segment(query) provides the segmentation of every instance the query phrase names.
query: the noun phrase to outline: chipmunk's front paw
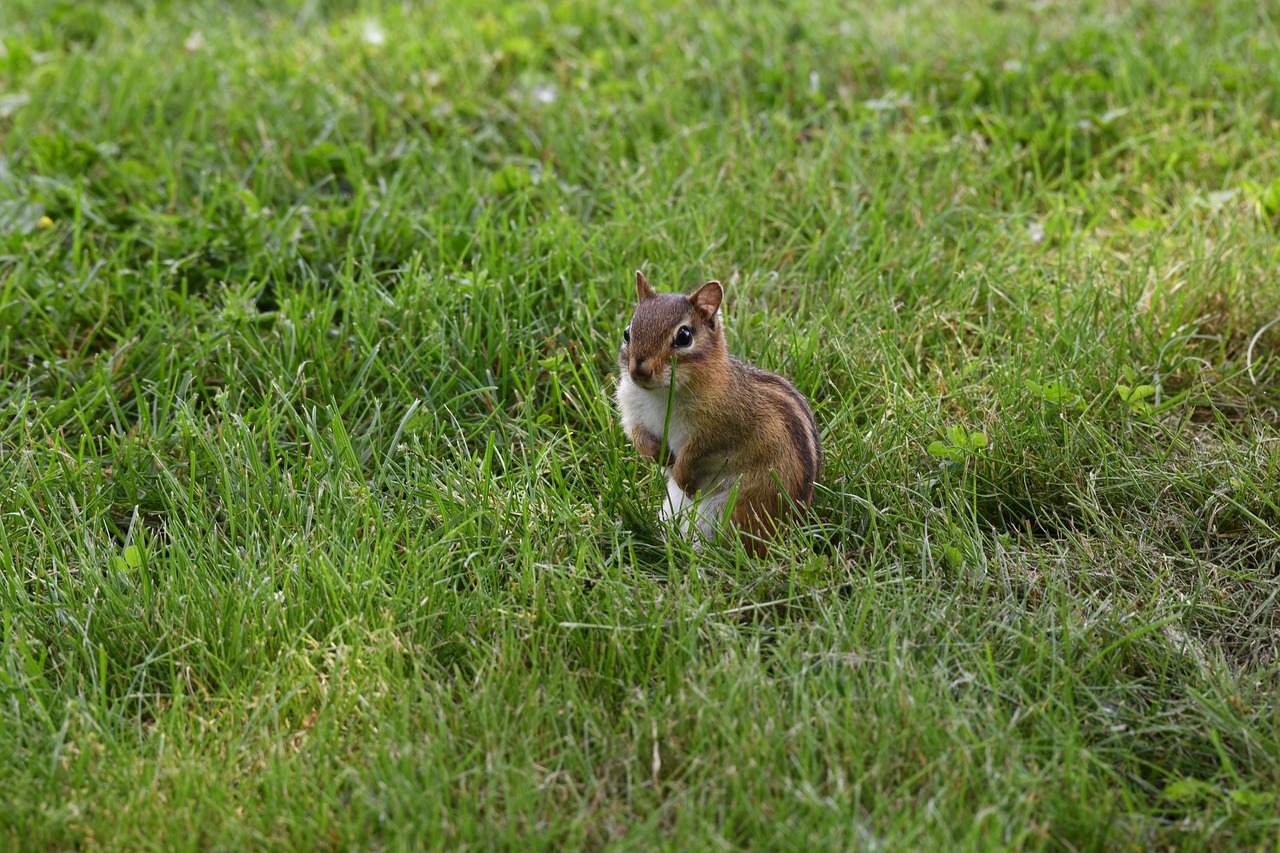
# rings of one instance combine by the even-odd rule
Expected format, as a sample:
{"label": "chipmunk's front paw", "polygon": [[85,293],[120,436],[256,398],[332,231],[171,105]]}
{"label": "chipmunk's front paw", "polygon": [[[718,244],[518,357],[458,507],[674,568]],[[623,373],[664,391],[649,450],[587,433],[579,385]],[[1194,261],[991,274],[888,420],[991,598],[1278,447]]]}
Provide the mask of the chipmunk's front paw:
{"label": "chipmunk's front paw", "polygon": [[661,439],[648,430],[642,427],[637,427],[633,430],[632,437],[633,443],[642,457],[648,460],[662,464],[665,460],[664,448]]}
{"label": "chipmunk's front paw", "polygon": [[678,457],[672,469],[671,475],[676,485],[685,496],[691,500],[697,495],[698,485],[690,466],[681,462],[683,461]]}

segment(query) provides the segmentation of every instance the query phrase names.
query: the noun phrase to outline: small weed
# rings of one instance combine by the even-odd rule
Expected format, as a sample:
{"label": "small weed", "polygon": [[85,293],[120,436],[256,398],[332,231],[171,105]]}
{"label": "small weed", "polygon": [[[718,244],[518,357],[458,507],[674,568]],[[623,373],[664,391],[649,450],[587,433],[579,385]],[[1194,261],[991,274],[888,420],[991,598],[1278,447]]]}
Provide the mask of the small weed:
{"label": "small weed", "polygon": [[955,425],[946,430],[945,434],[946,442],[935,440],[928,445],[927,452],[932,456],[951,461],[963,461],[971,457],[974,453],[986,449],[989,443],[986,434],[976,430],[971,432],[961,425]]}
{"label": "small weed", "polygon": [[1145,415],[1153,412],[1153,406],[1145,400],[1156,395],[1157,389],[1150,385],[1143,385],[1131,386],[1123,384],[1116,384],[1116,393],[1134,415]]}
{"label": "small weed", "polygon": [[144,556],[142,551],[138,546],[132,545],[124,549],[121,556],[112,558],[112,564],[115,569],[123,574],[130,574],[143,567],[144,563]]}
{"label": "small weed", "polygon": [[1055,411],[1064,414],[1079,410],[1084,407],[1084,401],[1082,396],[1069,388],[1065,383],[1055,380],[1040,384],[1027,378],[1025,385],[1045,404]]}

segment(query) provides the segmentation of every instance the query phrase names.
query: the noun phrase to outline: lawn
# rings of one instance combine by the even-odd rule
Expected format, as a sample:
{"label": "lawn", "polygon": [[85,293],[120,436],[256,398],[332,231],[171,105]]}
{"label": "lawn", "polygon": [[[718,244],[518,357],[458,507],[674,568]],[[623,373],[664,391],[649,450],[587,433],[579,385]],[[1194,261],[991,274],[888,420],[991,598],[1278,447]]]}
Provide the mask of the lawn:
{"label": "lawn", "polygon": [[[215,2],[6,0],[0,22],[0,848],[23,849],[1187,849],[1276,849],[1280,820],[1280,20],[1267,2],[810,1]],[[788,377],[812,400],[827,454],[813,514],[757,559],[734,545],[697,550],[659,526],[662,476],[625,442],[612,401],[617,351],[633,306],[636,268],[665,291],[723,280],[731,351]]]}

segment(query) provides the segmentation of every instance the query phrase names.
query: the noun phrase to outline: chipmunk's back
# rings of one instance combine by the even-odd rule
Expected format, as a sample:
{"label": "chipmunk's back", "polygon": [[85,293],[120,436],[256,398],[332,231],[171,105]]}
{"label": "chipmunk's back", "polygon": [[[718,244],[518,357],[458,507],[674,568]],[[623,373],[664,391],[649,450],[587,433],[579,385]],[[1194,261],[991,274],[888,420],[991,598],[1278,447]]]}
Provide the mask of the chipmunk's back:
{"label": "chipmunk's back", "polygon": [[796,464],[794,483],[786,484],[793,500],[804,505],[810,504],[822,460],[822,454],[819,430],[811,408],[805,398],[790,381],[779,375],[747,364],[731,356],[748,378],[760,391],[762,404],[774,410],[787,435],[785,440],[777,440],[776,444],[786,450],[793,450]]}

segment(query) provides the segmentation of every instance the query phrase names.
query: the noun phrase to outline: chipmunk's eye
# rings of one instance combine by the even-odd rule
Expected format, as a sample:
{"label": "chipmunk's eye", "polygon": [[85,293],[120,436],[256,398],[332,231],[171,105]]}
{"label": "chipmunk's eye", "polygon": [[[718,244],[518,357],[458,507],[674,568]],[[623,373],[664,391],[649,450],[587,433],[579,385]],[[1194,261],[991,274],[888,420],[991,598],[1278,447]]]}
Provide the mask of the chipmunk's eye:
{"label": "chipmunk's eye", "polygon": [[624,343],[628,344],[630,343],[631,335],[630,326],[628,326],[623,330],[623,335]]}
{"label": "chipmunk's eye", "polygon": [[691,345],[693,341],[693,330],[688,326],[682,326],[677,332],[673,342],[675,347],[683,348]]}

